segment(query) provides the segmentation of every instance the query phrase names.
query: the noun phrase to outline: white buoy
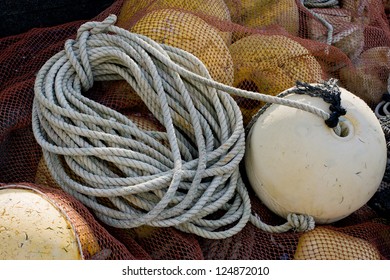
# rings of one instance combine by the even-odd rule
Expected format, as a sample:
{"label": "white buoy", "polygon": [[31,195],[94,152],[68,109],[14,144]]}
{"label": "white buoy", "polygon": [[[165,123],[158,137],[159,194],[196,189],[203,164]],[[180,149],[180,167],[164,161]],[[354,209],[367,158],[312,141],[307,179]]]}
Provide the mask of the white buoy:
{"label": "white buoy", "polygon": [[[367,203],[377,190],[384,175],[387,158],[387,151],[385,137],[378,120],[375,115],[365,102],[345,89],[341,88],[341,105],[348,111],[345,116],[340,117],[341,135],[337,135],[332,128],[329,128],[321,118],[305,111],[281,105],[272,104],[260,114],[251,128],[247,138],[247,147],[245,157],[246,172],[251,186],[265,205],[276,214],[286,218],[289,213],[304,214],[312,216],[317,223],[329,223],[337,221],[349,215]],[[317,97],[312,97],[305,94],[288,94],[285,98],[310,104],[329,112],[329,104]]]}
{"label": "white buoy", "polygon": [[1,218],[0,227],[0,239],[2,246],[0,246],[0,259],[6,259],[10,260],[25,259],[45,260],[52,259],[82,259],[82,255],[80,245],[78,241],[77,235],[69,220],[61,210],[53,204],[41,193],[29,189],[15,188],[10,187],[8,188],[0,188],[0,213]]}

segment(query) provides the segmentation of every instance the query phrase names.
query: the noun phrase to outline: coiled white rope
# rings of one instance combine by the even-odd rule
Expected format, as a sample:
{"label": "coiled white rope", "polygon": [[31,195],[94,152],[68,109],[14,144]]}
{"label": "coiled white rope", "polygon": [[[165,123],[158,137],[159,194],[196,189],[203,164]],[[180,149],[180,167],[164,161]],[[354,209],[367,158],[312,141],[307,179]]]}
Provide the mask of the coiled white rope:
{"label": "coiled white rope", "polygon": [[[216,239],[229,237],[239,232],[249,221],[261,229],[270,232],[284,232],[289,230],[306,231],[314,228],[314,220],[311,216],[290,214],[285,224],[280,226],[270,226],[262,222],[260,218],[252,214],[249,196],[240,175],[239,166],[245,151],[245,134],[240,109],[229,94],[294,107],[313,113],[326,120],[330,115],[321,109],[286,99],[242,90],[215,82],[199,59],[185,51],[155,42],[147,37],[129,32],[114,25],[116,17],[112,14],[102,22],[88,22],[79,28],[76,40],[66,40],[65,48],[46,62],[36,77],[32,125],[37,142],[41,145],[47,166],[52,176],[60,186],[87,206],[105,223],[114,227],[129,228],[145,225],[157,227],[173,227],[207,238]],[[142,130],[123,114],[84,97],[81,93],[91,88],[94,81],[125,79],[139,95],[156,118],[164,125],[166,132]]]}

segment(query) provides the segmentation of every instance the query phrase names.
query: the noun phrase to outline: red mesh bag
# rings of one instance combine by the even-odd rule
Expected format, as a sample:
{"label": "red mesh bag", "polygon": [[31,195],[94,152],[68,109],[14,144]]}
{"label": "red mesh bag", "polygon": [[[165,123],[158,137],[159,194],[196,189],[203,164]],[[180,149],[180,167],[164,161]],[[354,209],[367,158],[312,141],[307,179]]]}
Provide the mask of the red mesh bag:
{"label": "red mesh bag", "polygon": [[[373,109],[382,99],[390,72],[388,60],[390,44],[389,12],[387,2],[379,0],[361,1],[363,6],[354,6],[355,1],[340,1],[339,5],[325,8],[306,7],[299,1],[247,1],[197,1],[163,0],[119,1],[91,20],[102,21],[110,14],[118,15],[117,26],[148,36],[160,43],[165,43],[191,52],[203,62],[213,79],[237,88],[274,95],[295,85],[296,79],[308,82],[318,82],[332,78],[339,79],[339,84],[359,96]],[[271,233],[264,231],[249,223],[239,232],[231,237],[215,240],[205,238],[170,227],[155,227],[143,226],[127,229],[110,226],[100,221],[89,208],[62,191],[50,174],[32,130],[32,108],[36,74],[46,61],[64,48],[64,42],[70,38],[75,38],[79,27],[87,21],[76,21],[53,27],[33,29],[25,33],[0,39],[0,159],[0,182],[4,184],[27,182],[33,187],[43,188],[57,197],[66,205],[81,213],[93,227],[101,247],[112,249],[111,259],[290,259],[298,258],[311,259],[321,258],[332,259],[362,258],[390,259],[390,227],[388,218],[369,205],[365,205],[348,217],[329,225],[317,225],[315,230],[304,233],[290,231],[283,233]],[[165,128],[155,117],[132,87],[123,81],[98,81],[83,95],[90,99],[122,113],[144,130],[164,132]],[[258,199],[245,180],[245,170],[242,175],[250,197],[252,212],[268,225],[280,225],[286,221],[274,214]],[[241,110],[245,124],[249,123],[253,115],[265,104],[241,97],[233,96]],[[333,38],[327,37],[327,27],[318,19],[317,14],[323,15],[334,28]],[[334,252],[334,242],[349,244],[345,249]],[[321,253],[315,254],[311,249],[315,245]]]}

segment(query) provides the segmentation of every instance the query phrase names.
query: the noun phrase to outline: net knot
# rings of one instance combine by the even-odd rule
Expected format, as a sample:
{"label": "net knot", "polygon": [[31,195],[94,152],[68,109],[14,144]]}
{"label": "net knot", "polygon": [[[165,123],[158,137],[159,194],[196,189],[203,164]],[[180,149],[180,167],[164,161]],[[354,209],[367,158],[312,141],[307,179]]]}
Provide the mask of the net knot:
{"label": "net knot", "polygon": [[287,217],[288,224],[289,224],[294,231],[298,232],[302,232],[309,231],[315,228],[315,222],[313,217],[308,215],[302,215],[291,213],[289,213]]}

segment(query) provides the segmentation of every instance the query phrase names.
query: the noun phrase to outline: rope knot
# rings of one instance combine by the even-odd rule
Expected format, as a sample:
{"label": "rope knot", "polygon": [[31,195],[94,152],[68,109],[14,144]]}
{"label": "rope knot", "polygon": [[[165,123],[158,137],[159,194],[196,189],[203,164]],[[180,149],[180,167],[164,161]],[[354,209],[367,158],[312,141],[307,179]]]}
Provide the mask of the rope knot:
{"label": "rope knot", "polygon": [[293,230],[297,232],[303,232],[312,230],[315,226],[315,222],[313,217],[308,215],[304,215],[289,213],[287,217],[287,220]]}
{"label": "rope knot", "polygon": [[325,121],[326,125],[330,128],[334,128],[338,125],[339,117],[340,117],[339,113],[335,111],[336,112],[331,112],[331,113],[328,119],[326,120]]}
{"label": "rope knot", "polygon": [[77,33],[77,39],[79,39],[80,38],[82,33],[87,32],[91,33],[92,34],[107,33],[105,32],[109,31],[109,27],[114,25],[115,24],[117,20],[117,16],[114,14],[110,14],[110,15],[100,22],[95,21],[87,22],[81,25],[78,30]]}
{"label": "rope knot", "polygon": [[116,15],[112,14],[100,22],[92,21],[93,22],[88,22],[80,26],[77,32],[76,40],[69,39],[65,43],[65,52],[68,59],[70,61],[78,76],[82,86],[82,89],[86,91],[93,86],[94,78],[93,71],[89,59],[87,42],[90,36],[102,33],[106,33],[111,29],[109,28],[115,24],[117,19]]}

